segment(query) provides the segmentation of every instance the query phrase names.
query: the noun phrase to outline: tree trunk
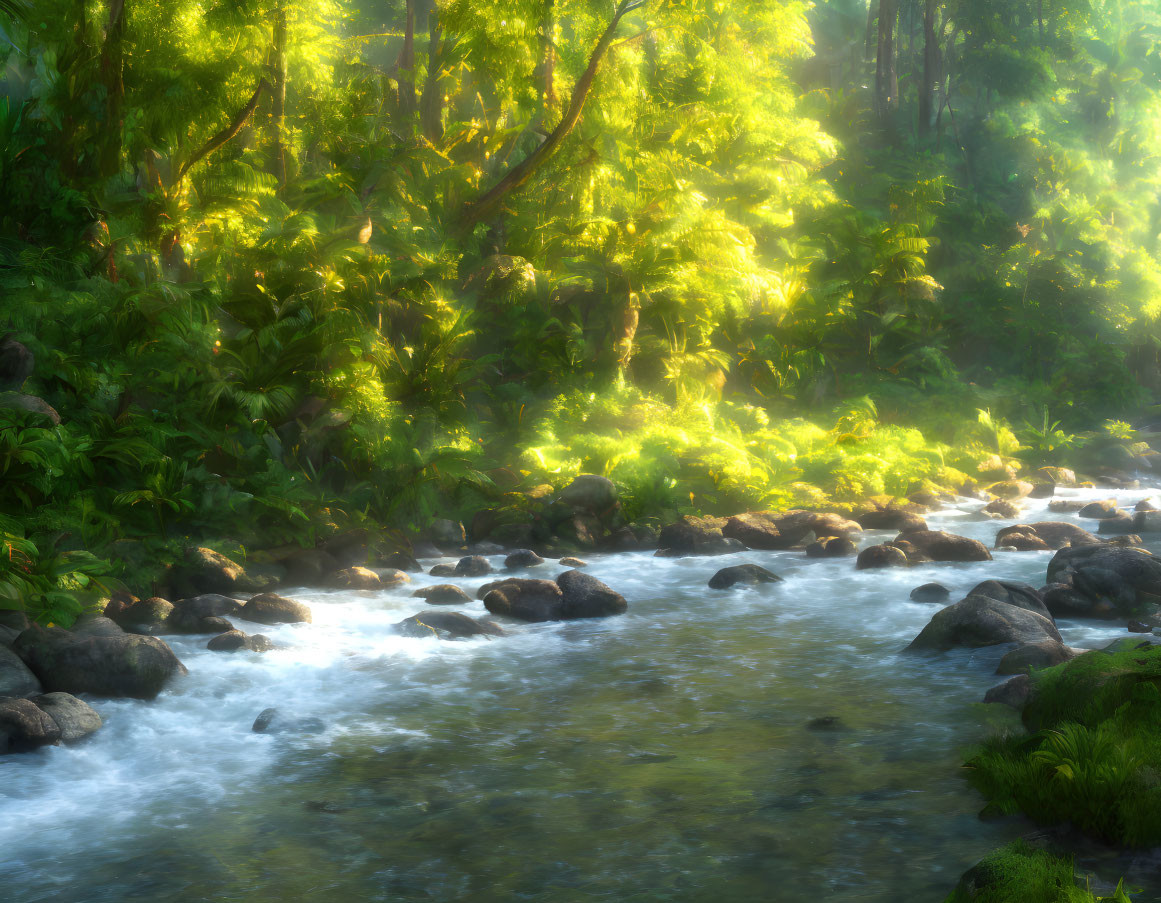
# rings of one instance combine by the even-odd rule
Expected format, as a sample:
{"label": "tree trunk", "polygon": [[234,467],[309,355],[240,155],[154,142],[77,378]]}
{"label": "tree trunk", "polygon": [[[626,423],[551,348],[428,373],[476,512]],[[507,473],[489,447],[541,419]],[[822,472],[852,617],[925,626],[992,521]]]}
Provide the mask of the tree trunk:
{"label": "tree trunk", "polygon": [[426,139],[434,144],[440,141],[443,135],[442,117],[443,103],[443,87],[441,75],[443,34],[438,7],[433,7],[429,14],[429,31],[428,70],[420,102],[421,131]]}
{"label": "tree trunk", "polygon": [[878,43],[876,63],[875,102],[877,113],[884,124],[893,111],[897,101],[897,92],[898,86],[894,43],[897,0],[879,0],[878,31]]}
{"label": "tree trunk", "polygon": [[554,0],[548,0],[541,26],[542,34],[542,53],[540,73],[541,74],[543,103],[545,110],[550,110],[556,106],[557,100],[555,89],[556,52],[554,40],[555,17],[554,12]]}
{"label": "tree trunk", "polygon": [[924,29],[924,54],[923,77],[919,95],[918,120],[920,135],[924,137],[928,136],[935,124],[935,111],[936,86],[940,79],[940,50],[936,30],[936,19],[938,0],[925,0]]}
{"label": "tree trunk", "polygon": [[875,27],[877,6],[877,0],[868,0],[867,13],[867,19],[865,41],[865,52],[864,59],[868,64],[875,59],[876,37]]}
{"label": "tree trunk", "polygon": [[273,12],[272,43],[270,74],[271,111],[269,127],[269,138],[271,150],[271,171],[278,181],[279,187],[284,187],[287,179],[287,172],[284,135],[286,90],[287,86],[286,44],[287,32],[287,19],[285,9],[280,3]]}
{"label": "tree trunk", "polygon": [[399,105],[401,114],[408,118],[413,115],[417,107],[415,80],[414,72],[415,68],[414,34],[415,28],[415,0],[407,0],[404,44],[396,64],[399,93]]}
{"label": "tree trunk", "polygon": [[100,167],[102,176],[109,177],[119,172],[123,141],[124,109],[124,37],[126,13],[124,7],[125,0],[111,0],[105,39],[102,45],[100,67],[106,92],[105,103],[105,118]]}
{"label": "tree trunk", "polygon": [[524,186],[554,154],[579,122],[601,63],[613,41],[618,27],[626,15],[644,5],[645,0],[623,0],[618,7],[612,20],[603,33],[590,57],[587,67],[574,88],[569,105],[560,124],[535,151],[510,171],[504,178],[465,210],[460,222],[461,230],[467,231],[494,214],[508,195]]}

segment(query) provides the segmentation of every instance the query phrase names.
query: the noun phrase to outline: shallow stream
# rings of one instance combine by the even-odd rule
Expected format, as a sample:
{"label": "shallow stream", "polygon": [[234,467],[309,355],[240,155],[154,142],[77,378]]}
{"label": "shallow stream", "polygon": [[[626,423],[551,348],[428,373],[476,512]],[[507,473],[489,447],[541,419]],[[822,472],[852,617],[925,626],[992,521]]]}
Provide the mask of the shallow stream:
{"label": "shallow stream", "polygon": [[[1041,586],[1052,552],[996,553],[994,562],[855,572],[852,559],[808,560],[799,552],[751,552],[715,558],[660,559],[646,553],[589,556],[589,571],[629,598],[629,614],[600,621],[506,626],[509,637],[455,643],[394,637],[391,625],[426,608],[409,594],[418,585],[448,581],[420,575],[399,592],[286,591],[313,607],[314,623],[259,629],[285,648],[264,655],[208,653],[205,637],[167,638],[191,672],[153,702],[92,700],[106,726],[84,744],[0,759],[0,887],[6,903],[120,903],[124,901],[570,901],[943,900],[964,869],[1029,826],[978,819],[982,801],[958,774],[963,751],[1009,711],[977,704],[991,685],[1002,648],[926,657],[899,654],[938,608],[908,601],[911,588],[934,579],[951,588],[953,602],[983,578],[1015,579]],[[716,569],[743,561],[762,564],[786,578],[781,584],[719,592],[705,588]],[[928,519],[930,526],[992,542],[1005,521],[985,520],[967,500]],[[324,722],[324,732],[304,735],[255,735],[253,720],[267,706]],[[1067,644],[1095,648],[1125,634],[1123,624],[1059,623]],[[1020,522],[1073,519],[1034,500]],[[1109,497],[1107,490],[1060,492],[1060,496]],[[453,580],[474,596],[482,578]],[[1152,493],[1115,492],[1124,505]],[[863,544],[894,538],[891,532],[869,532]],[[529,576],[556,576],[552,561]],[[482,602],[454,610],[484,615]]]}

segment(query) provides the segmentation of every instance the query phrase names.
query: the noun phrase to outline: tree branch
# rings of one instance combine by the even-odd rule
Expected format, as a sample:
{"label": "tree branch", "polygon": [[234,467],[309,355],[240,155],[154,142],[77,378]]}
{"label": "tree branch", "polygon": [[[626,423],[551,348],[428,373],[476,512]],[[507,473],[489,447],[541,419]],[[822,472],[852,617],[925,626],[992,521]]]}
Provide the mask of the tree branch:
{"label": "tree branch", "polygon": [[612,44],[618,27],[626,15],[644,6],[648,0],[624,0],[619,5],[612,20],[603,33],[592,53],[587,67],[574,88],[568,108],[558,126],[536,150],[506,174],[498,183],[465,209],[459,224],[461,232],[469,231],[477,224],[493,215],[507,196],[523,187],[557,150],[579,122],[601,63]]}
{"label": "tree branch", "polygon": [[245,125],[256,109],[264,91],[269,91],[270,87],[266,79],[261,79],[256,90],[250,100],[235,116],[227,126],[213,136],[194,154],[180,168],[175,184],[181,183],[190,168],[222,147],[237,135]]}

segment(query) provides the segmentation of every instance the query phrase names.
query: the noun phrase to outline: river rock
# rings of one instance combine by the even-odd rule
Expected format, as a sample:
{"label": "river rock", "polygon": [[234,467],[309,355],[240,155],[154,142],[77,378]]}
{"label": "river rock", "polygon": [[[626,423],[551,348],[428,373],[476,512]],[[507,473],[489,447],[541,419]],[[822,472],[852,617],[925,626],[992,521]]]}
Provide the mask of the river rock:
{"label": "river rock", "polygon": [[945,602],[950,596],[950,591],[942,585],[937,583],[928,583],[915,588],[909,593],[909,598],[914,601],[924,603],[933,603],[940,604]]}
{"label": "river rock", "polygon": [[29,751],[37,747],[56,743],[61,740],[62,733],[60,728],[51,716],[30,700],[19,698],[0,698],[0,753],[12,753]]}
{"label": "river rock", "polygon": [[1012,581],[989,579],[974,586],[967,595],[980,595],[1037,613],[1050,620],[1054,619],[1039,590],[1028,584]]}
{"label": "river rock", "polygon": [[1031,669],[1040,669],[1054,666],[1070,660],[1085,651],[1066,646],[1061,642],[1048,639],[1036,643],[1019,646],[1008,653],[1001,660],[995,673],[1001,675],[1011,675],[1027,673]]}
{"label": "river rock", "polygon": [[243,606],[237,616],[245,620],[266,625],[272,625],[288,623],[312,623],[312,613],[309,606],[273,593],[263,593],[252,598]]}
{"label": "river rock", "polygon": [[1081,500],[1071,499],[1054,499],[1048,503],[1048,510],[1057,513],[1078,513],[1087,503]]}
{"label": "river rock", "polygon": [[928,530],[901,534],[898,539],[907,541],[919,551],[937,562],[964,562],[993,560],[991,554],[982,543],[973,539],[941,531],[932,531]]}
{"label": "river rock", "polygon": [[188,673],[168,645],[156,637],[135,635],[79,637],[62,629],[33,626],[18,637],[14,649],[49,692],[90,693],[99,696],[143,698],[154,698],[173,676]]}
{"label": "river rock", "polygon": [[31,626],[31,622],[24,612],[0,610],[0,646],[11,646],[14,642],[19,633]]}
{"label": "river rock", "polygon": [[1003,538],[997,538],[994,548],[999,549],[1022,552],[1029,551],[1046,551],[1051,550],[1049,544],[1033,532],[1011,531],[1004,534]]}
{"label": "river rock", "polygon": [[1129,534],[1133,533],[1136,527],[1134,518],[1130,516],[1122,514],[1118,514],[1114,516],[1099,520],[1098,534],[1103,535],[1110,535]]}
{"label": "river rock", "polygon": [[288,715],[276,707],[264,709],[257,717],[252,727],[252,732],[267,734],[317,734],[325,730],[325,725],[320,719],[312,717],[301,718]]}
{"label": "river rock", "polygon": [[1146,498],[1138,501],[1134,508],[1134,512],[1150,512],[1159,510],[1157,506],[1153,500]]}
{"label": "river rock", "polygon": [[1073,612],[1074,616],[1107,617],[1125,617],[1137,614],[1139,609],[1152,609],[1161,603],[1161,561],[1142,549],[1104,544],[1064,548],[1055,554],[1048,566],[1048,582],[1066,584],[1089,603],[1086,612]]}
{"label": "river rock", "polygon": [[99,614],[86,613],[80,616],[73,624],[70,633],[76,637],[117,637],[125,635],[125,631],[111,619]]}
{"label": "river rock", "polygon": [[461,588],[452,584],[439,584],[417,589],[412,593],[412,597],[423,598],[428,604],[437,605],[454,605],[469,604],[473,599]]}
{"label": "river rock", "polygon": [[1005,480],[993,484],[987,488],[986,492],[995,498],[1013,500],[1027,497],[1032,491],[1034,487],[1031,483],[1019,480]]}
{"label": "river rock", "polygon": [[1069,468],[1048,466],[1038,468],[1036,474],[1048,481],[1057,485],[1071,486],[1077,482],[1077,477],[1075,472]]}
{"label": "river rock", "polygon": [[0,409],[12,409],[42,416],[55,425],[60,425],[62,421],[58,412],[46,401],[40,397],[23,393],[11,392],[0,392]]}
{"label": "river rock", "polygon": [[207,593],[259,592],[277,582],[248,574],[242,565],[213,550],[203,547],[190,547],[185,550],[184,564],[181,570],[183,579],[198,592]]}
{"label": "river rock", "polygon": [[24,697],[36,695],[43,691],[39,681],[18,655],[6,646],[0,646],[0,697]]}
{"label": "river rock", "polygon": [[440,639],[459,639],[477,636],[504,636],[505,632],[500,626],[490,620],[477,620],[460,613],[434,610],[424,612],[408,618],[394,626],[395,631],[407,637],[421,639],[435,636]]}
{"label": "river rock", "polygon": [[206,648],[211,651],[221,652],[250,651],[262,653],[269,651],[275,647],[273,643],[266,635],[259,634],[250,636],[239,630],[232,630],[216,636],[209,641]]}
{"label": "river rock", "polygon": [[336,588],[371,590],[383,589],[383,584],[378,573],[369,568],[356,566],[339,570],[330,576],[329,584]]}
{"label": "river rock", "polygon": [[423,573],[423,566],[411,554],[401,551],[397,551],[386,556],[382,561],[384,567],[407,573]]}
{"label": "river rock", "polygon": [[708,586],[713,589],[728,589],[737,585],[746,585],[751,586],[766,583],[773,583],[782,582],[782,578],[763,567],[753,564],[743,564],[721,569],[711,577]]}
{"label": "river rock", "polygon": [[1014,502],[1008,499],[1001,498],[993,500],[982,509],[982,513],[990,517],[997,518],[1014,518],[1020,515],[1022,508]]}
{"label": "river rock", "polygon": [[559,565],[570,568],[582,568],[588,566],[588,562],[574,557],[564,557],[559,559]]}
{"label": "river rock", "polygon": [[0,391],[6,392],[10,391],[19,392],[35,369],[35,355],[28,347],[14,338],[11,332],[0,338]]}
{"label": "river rock", "polygon": [[1032,693],[1032,684],[1031,677],[1027,674],[1020,674],[1001,684],[988,690],[985,695],[983,702],[989,704],[993,703],[1006,705],[1019,711],[1023,710]]}
{"label": "river rock", "polygon": [[1135,512],[1132,518],[1133,524],[1133,532],[1140,533],[1144,533],[1161,532],[1161,511],[1149,510],[1141,510]]}
{"label": "river rock", "polygon": [[864,548],[858,554],[856,561],[856,569],[860,570],[890,567],[909,567],[909,561],[905,552],[894,546],[886,544],[879,544]]}
{"label": "river rock", "polygon": [[[662,528],[659,537],[659,557],[706,556],[721,555],[739,550],[749,543],[735,536],[728,537],[722,532],[728,521],[722,518],[685,516],[679,520]],[[756,541],[762,542],[759,528],[755,527],[752,534]],[[771,530],[776,534],[778,528],[771,526]]]}
{"label": "river rock", "polygon": [[907,648],[916,651],[945,651],[957,647],[975,648],[1009,643],[1030,644],[1050,639],[1060,642],[1061,638],[1052,620],[1039,614],[985,596],[969,595],[964,599],[936,613],[930,622]]}
{"label": "river rock", "polygon": [[461,558],[455,567],[455,575],[463,577],[476,577],[483,576],[492,572],[492,567],[486,558],[479,555],[474,555]]}
{"label": "river rock", "polygon": [[238,600],[219,594],[203,594],[176,602],[165,624],[165,631],[182,634],[202,634],[224,632],[221,628],[224,623],[226,630],[233,629],[231,625],[222,619],[226,616],[236,616],[243,606]]}
{"label": "river rock", "polygon": [[928,530],[928,525],[922,516],[918,513],[897,508],[887,507],[857,515],[856,520],[863,529],[888,530],[894,530],[901,534]]}
{"label": "river rock", "polygon": [[619,496],[615,484],[603,475],[581,474],[560,492],[560,500],[573,508],[601,517],[619,504]]}
{"label": "river rock", "polygon": [[995,548],[1017,544],[1009,539],[1019,535],[1040,540],[1047,549],[1060,549],[1067,546],[1094,545],[1102,542],[1097,536],[1072,523],[1051,521],[1032,524],[1017,524],[1002,529],[997,533]]}
{"label": "river rock", "polygon": [[454,565],[446,564],[436,564],[428,572],[429,576],[445,578],[459,576]]}
{"label": "river rock", "polygon": [[1106,499],[1104,500],[1089,502],[1078,509],[1077,513],[1078,517],[1093,519],[1105,519],[1115,517],[1121,514],[1118,508],[1116,499]]}
{"label": "river rock", "polygon": [[564,598],[561,587],[555,582],[547,580],[513,578],[491,588],[483,597],[485,608],[492,614],[530,622],[543,622],[563,619]]}
{"label": "river rock", "polygon": [[427,533],[428,537],[438,548],[457,549],[463,547],[466,543],[466,532],[464,526],[461,522],[444,519],[436,519],[429,527]]}
{"label": "river rock", "polygon": [[60,730],[60,739],[65,742],[72,742],[83,738],[93,733],[101,727],[103,723],[97,711],[83,701],[68,693],[54,692],[35,697],[31,700],[54,721]]}
{"label": "river rock", "polygon": [[532,550],[522,549],[514,552],[508,555],[505,560],[505,569],[511,571],[539,566],[544,564],[545,559]]}
{"label": "river rock", "polygon": [[332,576],[341,569],[339,561],[332,555],[321,549],[296,549],[279,560],[287,573],[285,581],[288,586],[319,586],[330,585]]}
{"label": "river rock", "polygon": [[561,574],[555,579],[562,593],[562,605],[561,614],[563,618],[569,620],[605,617],[624,613],[628,607],[626,599],[601,581],[579,570],[570,570]]}
{"label": "river rock", "polygon": [[858,549],[853,540],[843,537],[831,537],[818,540],[806,547],[806,556],[814,558],[825,558],[852,557],[857,555]]}
{"label": "river rock", "polygon": [[151,597],[135,602],[129,606],[114,620],[129,632],[147,634],[165,633],[169,628],[169,620],[176,607],[168,601],[159,597]]}

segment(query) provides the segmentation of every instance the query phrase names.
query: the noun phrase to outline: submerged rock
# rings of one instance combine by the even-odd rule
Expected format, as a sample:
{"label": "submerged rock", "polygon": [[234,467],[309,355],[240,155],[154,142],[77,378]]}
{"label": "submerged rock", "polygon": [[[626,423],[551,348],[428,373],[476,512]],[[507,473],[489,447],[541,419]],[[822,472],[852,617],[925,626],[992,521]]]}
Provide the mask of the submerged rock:
{"label": "submerged rock", "polygon": [[415,615],[393,626],[395,631],[407,637],[423,639],[434,636],[440,639],[459,639],[477,636],[504,636],[505,632],[500,626],[491,621],[474,619],[461,613],[432,610]]}
{"label": "submerged rock", "polygon": [[1078,518],[1105,519],[1121,516],[1115,499],[1104,499],[1106,500],[1095,501],[1082,505],[1077,511]]}
{"label": "submerged rock", "polygon": [[924,603],[944,603],[950,596],[950,591],[942,585],[937,583],[928,583],[915,588],[910,592],[909,597],[911,600]]}
{"label": "submerged rock", "polygon": [[1032,681],[1028,674],[1021,674],[987,691],[984,698],[984,703],[994,703],[1007,705],[1017,710],[1022,710],[1029,699],[1032,689]]}
{"label": "submerged rock", "polygon": [[728,589],[737,585],[753,585],[782,582],[782,578],[763,567],[753,564],[743,564],[721,569],[711,577],[708,586],[713,589]]}
{"label": "submerged rock", "polygon": [[856,556],[858,552],[857,546],[851,539],[843,537],[831,537],[813,542],[806,547],[806,556],[814,558],[831,558]]}
{"label": "submerged rock", "polygon": [[856,569],[860,570],[893,567],[908,567],[910,563],[905,552],[895,546],[886,544],[879,544],[864,548],[858,554],[856,561]]}
{"label": "submerged rock", "polygon": [[256,719],[251,730],[256,733],[277,734],[316,734],[325,730],[325,725],[320,719],[313,717],[306,718],[289,716],[276,707],[271,707],[262,711]]}
{"label": "submerged rock", "polygon": [[223,652],[248,651],[263,653],[275,648],[273,643],[266,635],[259,634],[250,636],[239,630],[232,630],[225,633],[220,634],[209,641],[206,648],[212,651]]}

